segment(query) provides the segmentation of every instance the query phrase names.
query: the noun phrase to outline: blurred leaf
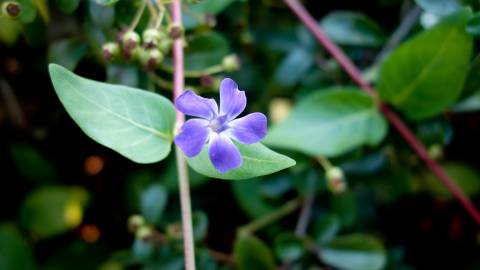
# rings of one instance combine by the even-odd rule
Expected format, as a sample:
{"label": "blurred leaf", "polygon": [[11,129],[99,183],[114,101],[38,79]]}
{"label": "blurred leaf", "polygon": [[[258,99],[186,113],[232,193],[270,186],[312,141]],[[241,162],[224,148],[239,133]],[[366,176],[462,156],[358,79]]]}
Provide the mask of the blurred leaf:
{"label": "blurred leaf", "polygon": [[331,214],[327,214],[315,220],[313,227],[313,231],[312,236],[314,240],[317,244],[321,244],[326,242],[332,240],[339,231],[341,226],[339,219],[335,215]]}
{"label": "blurred leaf", "polygon": [[385,137],[387,128],[386,122],[380,113],[371,97],[353,88],[336,88],[327,90],[318,91],[304,98],[298,103],[285,121],[271,128],[264,142],[270,146],[296,150],[312,156],[322,155],[330,157],[337,156],[364,144],[376,145]]}
{"label": "blurred leaf", "polygon": [[206,24],[206,16],[214,16],[220,13],[228,7],[229,5],[238,0],[224,0],[220,1],[216,0],[203,0],[199,3],[195,4],[187,4],[185,8],[189,10],[183,13],[183,23],[184,27],[188,30]]}
{"label": "blurred leaf", "polygon": [[20,22],[18,21],[0,17],[0,41],[5,44],[9,46],[13,46],[17,41],[20,36],[22,30],[22,26]]}
{"label": "blurred leaf", "polygon": [[35,7],[45,23],[46,24],[48,24],[50,20],[50,17],[48,4],[47,0],[32,0]]}
{"label": "blurred leaf", "polygon": [[[178,192],[178,173],[175,158],[171,158],[168,164],[167,168],[158,178],[161,179],[162,183],[169,191],[173,191]],[[190,188],[192,189],[203,186],[205,184],[211,179],[198,173],[189,167],[189,176]]]}
{"label": "blurred leaf", "polygon": [[359,159],[354,160],[342,164],[341,167],[346,174],[364,175],[377,173],[388,165],[388,159],[387,155],[383,152],[378,152],[363,156]]}
{"label": "blurred leaf", "polygon": [[30,23],[34,21],[36,17],[36,8],[34,4],[33,0],[16,0],[21,6],[21,12],[19,17],[18,18],[19,21],[23,23]]}
{"label": "blurred leaf", "polygon": [[208,32],[200,35],[196,35],[190,42],[189,40],[188,46],[185,51],[185,70],[201,71],[209,67],[216,65],[221,64],[224,56],[226,56],[229,52],[229,48],[228,44],[226,40],[221,34],[214,32]]}
{"label": "blurred leaf", "polygon": [[324,244],[319,247],[320,251],[318,254],[322,261],[331,266],[344,270],[379,270],[384,268],[386,263],[386,255],[382,243],[375,238],[369,235],[353,234],[355,235],[340,236]]}
{"label": "blurred leaf", "polygon": [[95,2],[101,5],[106,5],[104,6],[112,5],[118,2],[120,0],[95,0]]}
{"label": "blurred leaf", "polygon": [[20,233],[17,228],[12,225],[8,224],[0,224],[0,269],[5,270],[33,270],[37,269],[36,265],[34,260],[33,253],[28,244],[24,239]]}
{"label": "blurred leaf", "polygon": [[80,0],[54,0],[54,4],[63,12],[69,14],[76,10],[78,7],[80,3]]}
{"label": "blurred leaf", "polygon": [[480,13],[476,13],[474,16],[469,19],[467,23],[466,30],[469,34],[475,37],[479,37],[480,35]]}
{"label": "blurred leaf", "polygon": [[461,101],[452,108],[453,112],[460,113],[478,111],[480,110],[480,90],[469,97]]}
{"label": "blurred leaf", "polygon": [[447,18],[435,27],[420,34],[403,44],[388,57],[381,68],[378,86],[381,98],[397,107],[413,120],[420,120],[437,115],[454,102],[460,95],[468,70],[472,48],[472,39],[465,31],[465,23],[471,14],[470,10],[465,9]]}
{"label": "blurred leaf", "polygon": [[20,214],[22,225],[35,237],[43,239],[51,237],[68,231],[76,227],[82,222],[83,216],[83,208],[87,202],[88,196],[87,192],[83,189],[78,187],[42,187],[29,194],[23,203],[21,209]]}
{"label": "blurred leaf", "polygon": [[[463,192],[468,196],[472,196],[478,194],[480,191],[480,176],[477,171],[470,167],[460,163],[450,162],[441,164],[447,173],[454,181]],[[422,177],[422,180],[425,181],[426,186],[430,192],[440,199],[447,200],[452,198],[452,194],[445,187],[442,183],[440,183],[435,175],[429,171],[427,171],[417,177]]]}
{"label": "blurred leaf", "polygon": [[283,233],[275,237],[274,242],[274,249],[277,256],[284,262],[292,262],[297,260],[301,258],[305,252],[304,242],[292,233]]}
{"label": "blurred leaf", "polygon": [[347,191],[341,194],[336,195],[332,198],[330,202],[331,206],[331,211],[339,220],[342,226],[342,228],[347,227],[354,225],[357,219],[358,214],[357,207],[357,203],[354,192]]}
{"label": "blurred leaf", "polygon": [[133,243],[132,249],[133,257],[137,260],[141,262],[147,262],[153,256],[154,252],[154,246],[153,246],[151,241],[147,241],[140,239],[135,239]]}
{"label": "blurred leaf", "polygon": [[13,159],[22,177],[23,177],[31,181],[40,182],[51,182],[56,180],[59,178],[58,173],[56,169],[52,163],[48,160],[39,152],[34,148],[26,144],[12,144],[10,147],[10,152]]}
{"label": "blurred leaf", "polygon": [[477,55],[476,55],[473,61],[470,65],[468,73],[466,80],[464,84],[464,88],[462,93],[462,97],[466,97],[471,95],[478,91],[480,91],[480,54],[479,54]]}
{"label": "blurred leaf", "polygon": [[432,144],[447,145],[452,139],[453,135],[453,131],[451,125],[448,121],[442,120],[433,120],[435,121],[424,122],[418,125],[418,129],[416,133],[418,138],[425,144],[429,146],[434,145]]}
{"label": "blurred leaf", "polygon": [[111,64],[106,66],[107,78],[108,83],[115,84],[123,85],[133,87],[138,87],[139,83],[139,77],[138,70],[137,66],[133,65]]}
{"label": "blurred leaf", "polygon": [[114,24],[115,18],[115,9],[112,7],[107,6],[98,4],[96,2],[90,1],[88,7],[89,14],[91,19],[95,25],[99,26],[104,29],[112,28]]}
{"label": "blurred leaf", "polygon": [[89,20],[85,20],[83,26],[83,31],[85,35],[86,42],[88,45],[89,49],[93,54],[98,63],[104,63],[104,59],[102,55],[102,51],[101,49],[104,43],[105,43],[111,40],[107,37],[105,32],[100,28],[95,26],[94,23]]}
{"label": "blurred leaf", "polygon": [[457,0],[415,0],[416,3],[425,10],[431,13],[438,15],[447,15],[457,11],[462,8],[461,3]]}
{"label": "blurred leaf", "polygon": [[73,71],[76,67],[82,58],[86,55],[87,51],[87,45],[83,42],[77,39],[64,39],[55,42],[50,45],[48,53],[48,57],[50,62],[58,64],[68,69]]}
{"label": "blurred leaf", "polygon": [[234,195],[237,202],[245,213],[251,218],[255,218],[266,214],[274,211],[275,207],[264,200],[260,193],[261,188],[263,183],[260,179],[253,179],[249,180],[241,181],[236,181],[232,182],[232,186]]}
{"label": "blurred leaf", "polygon": [[322,28],[331,39],[338,43],[343,45],[362,46],[370,46],[375,47],[382,46],[385,41],[385,36],[377,25],[367,17],[361,14],[357,13],[342,11],[336,11],[328,14],[320,23]]}
{"label": "blurred leaf", "polygon": [[196,242],[200,242],[201,241],[205,238],[208,231],[208,227],[209,223],[208,221],[208,217],[205,212],[199,211],[195,211],[197,212],[194,212],[192,217],[193,229],[194,238]]}
{"label": "blurred leaf", "polygon": [[135,162],[140,163],[150,163],[157,162],[163,159],[169,154],[172,141],[175,116],[175,110],[171,102],[162,96],[130,87],[108,84],[82,78],[55,64],[51,64],[49,68],[52,81],[57,94],[70,115],[86,134],[99,143],[116,151]]}
{"label": "blurred leaf", "polygon": [[234,260],[236,264],[236,269],[241,270],[272,270],[276,269],[273,256],[270,250],[261,240],[256,237],[252,235],[246,234],[248,235],[238,235],[236,240],[234,244]]}
{"label": "blurred leaf", "polygon": [[310,52],[303,48],[299,47],[291,51],[283,60],[278,67],[275,72],[275,79],[280,85],[285,87],[289,87],[293,86],[302,80],[314,64],[314,57]]}
{"label": "blurred leaf", "polygon": [[141,198],[141,214],[144,216],[148,223],[159,225],[161,220],[162,215],[166,207],[168,199],[168,194],[166,190],[162,185],[158,184],[152,184],[143,191]]}
{"label": "blurred leaf", "polygon": [[230,180],[236,180],[253,178],[258,176],[267,175],[290,167],[295,165],[295,161],[288,157],[275,152],[266,147],[260,143],[250,144],[249,145],[236,143],[243,159],[243,163],[241,167],[223,174],[217,171],[213,166],[208,156],[207,146],[205,146],[201,153],[197,156],[192,158],[187,158],[188,164],[197,172],[210,177],[214,178]]}

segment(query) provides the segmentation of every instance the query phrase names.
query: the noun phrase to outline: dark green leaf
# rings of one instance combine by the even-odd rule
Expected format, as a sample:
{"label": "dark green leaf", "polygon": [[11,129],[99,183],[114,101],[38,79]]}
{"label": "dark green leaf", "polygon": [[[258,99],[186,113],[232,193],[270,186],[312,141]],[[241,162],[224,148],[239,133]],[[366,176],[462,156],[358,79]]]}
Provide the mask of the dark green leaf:
{"label": "dark green leaf", "polygon": [[55,0],[54,2],[57,7],[62,11],[66,13],[71,13],[76,10],[80,3],[80,0]]}
{"label": "dark green leaf", "polygon": [[34,4],[32,0],[16,0],[21,6],[21,12],[19,17],[17,19],[23,23],[30,23],[34,21],[36,17],[37,12]]}
{"label": "dark green leaf", "polygon": [[466,30],[469,34],[475,37],[479,37],[480,35],[480,13],[476,13],[474,16],[469,19],[467,23]]}
{"label": "dark green leaf", "polygon": [[21,208],[21,220],[22,224],[34,237],[41,238],[48,238],[68,231],[76,227],[82,222],[83,216],[83,208],[87,201],[88,195],[85,190],[81,188],[65,187],[43,187],[32,192],[24,201]]}
{"label": "dark green leaf", "polygon": [[196,171],[201,174],[214,178],[232,180],[236,180],[253,178],[258,176],[267,175],[290,167],[295,165],[295,161],[288,157],[275,152],[266,147],[260,143],[252,144],[249,145],[236,143],[236,144],[243,158],[243,163],[241,167],[222,174],[214,168],[208,156],[208,146],[205,146],[201,153],[197,156],[192,158],[187,158],[188,164]]}
{"label": "dark green leaf", "polygon": [[376,24],[364,15],[356,13],[343,11],[341,12],[333,12],[329,14],[324,18],[322,20],[320,24],[326,34],[336,42],[343,45],[364,46],[371,46],[375,47],[383,45],[385,41],[385,36]]}
{"label": "dark green leaf", "polygon": [[50,62],[58,64],[70,70],[74,70],[82,58],[86,55],[87,51],[87,45],[83,42],[77,39],[64,39],[55,42],[51,44],[49,48],[48,57]]}
{"label": "dark green leaf", "polygon": [[235,198],[237,202],[245,213],[252,218],[256,218],[262,216],[271,212],[275,210],[275,206],[267,202],[261,194],[260,195],[263,182],[258,179],[249,179],[251,180],[240,181],[236,181],[232,182],[232,187]]}
{"label": "dark green leaf", "polygon": [[285,121],[271,128],[265,140],[268,145],[299,151],[312,156],[337,156],[364,144],[376,145],[385,137],[387,128],[386,122],[378,110],[372,98],[366,94],[351,88],[336,88],[316,92],[304,98],[298,103]]}
{"label": "dark green leaf", "polygon": [[106,5],[104,6],[112,5],[118,2],[120,0],[96,0],[94,1],[100,5]]}
{"label": "dark green leaf", "polygon": [[209,223],[207,215],[203,212],[201,211],[197,211],[193,213],[192,221],[193,225],[193,232],[195,241],[198,242],[202,241],[205,237],[208,231],[208,227]]}
{"label": "dark green leaf", "polygon": [[32,251],[20,233],[17,228],[12,225],[6,224],[0,224],[0,269],[5,270],[33,270],[37,269],[36,264],[35,264]]}
{"label": "dark green leaf", "polygon": [[277,236],[274,241],[274,249],[277,256],[284,262],[292,262],[301,258],[305,252],[304,242],[292,233],[284,233]]}
{"label": "dark green leaf", "polygon": [[314,56],[307,50],[303,48],[296,48],[289,53],[278,67],[275,73],[275,80],[281,85],[286,87],[290,87],[298,83],[306,74],[314,64]]}
{"label": "dark green leaf", "polygon": [[355,224],[358,215],[356,198],[354,193],[350,191],[347,191],[343,193],[335,196],[331,199],[331,211],[338,219],[343,227],[349,227]]}
{"label": "dark green leaf", "polygon": [[38,150],[28,145],[24,144],[14,144],[10,146],[10,152],[15,163],[22,177],[23,177],[31,181],[40,182],[51,182],[56,180],[59,178],[58,173],[56,169],[50,160],[46,159]]}
{"label": "dark green leaf", "polygon": [[50,64],[50,75],[57,93],[64,106],[70,115],[86,134],[99,143],[116,151],[135,162],[142,163],[152,163],[162,160],[169,154],[172,141],[175,118],[175,110],[171,102],[161,96],[148,92],[124,86],[115,85],[89,80],[76,75],[57,65]]}
{"label": "dark green leaf", "polygon": [[146,188],[143,192],[141,198],[141,213],[149,223],[158,225],[161,220],[162,215],[166,207],[168,199],[168,193],[162,185],[158,184],[153,184]]}
{"label": "dark green leaf", "polygon": [[224,56],[226,56],[229,52],[229,48],[228,44],[226,40],[221,34],[213,32],[209,32],[204,34],[198,35],[188,43],[190,45],[186,48],[185,55],[185,68],[188,70],[200,71],[206,68],[216,65],[221,64]]}
{"label": "dark green leaf", "polygon": [[276,269],[274,262],[273,256],[270,250],[261,240],[256,237],[252,235],[238,235],[234,245],[234,258],[236,265],[236,269],[241,270],[271,270]]}
{"label": "dark green leaf", "polygon": [[445,108],[453,103],[460,95],[469,66],[472,49],[472,39],[465,31],[465,23],[471,14],[471,10],[463,10],[447,18],[443,22],[411,39],[393,52],[384,63],[381,69],[378,86],[381,98],[403,111],[410,119],[420,120],[434,116],[442,112]]}
{"label": "dark green leaf", "polygon": [[329,241],[333,239],[340,229],[340,222],[338,218],[334,215],[330,214],[327,214],[314,221],[313,228],[313,233],[312,235],[316,243],[319,244]]}
{"label": "dark green leaf", "polygon": [[386,255],[382,243],[372,236],[357,234],[354,235],[342,236],[336,238],[320,246],[319,256],[324,263],[343,270],[379,270],[384,268],[386,263]]}
{"label": "dark green leaf", "polygon": [[98,4],[96,2],[90,1],[89,4],[88,8],[90,17],[94,24],[101,27],[101,28],[106,29],[113,27],[114,22],[115,18],[115,9],[112,7],[107,6]]}

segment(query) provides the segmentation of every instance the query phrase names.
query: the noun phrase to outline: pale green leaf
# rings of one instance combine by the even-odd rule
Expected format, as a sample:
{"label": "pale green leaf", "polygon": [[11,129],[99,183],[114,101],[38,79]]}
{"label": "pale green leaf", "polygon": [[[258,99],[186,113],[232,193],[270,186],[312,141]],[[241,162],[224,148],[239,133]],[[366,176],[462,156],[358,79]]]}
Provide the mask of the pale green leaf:
{"label": "pale green leaf", "polygon": [[118,152],[124,156],[138,163],[152,163],[162,160],[169,154],[173,135],[173,130],[175,119],[175,110],[171,102],[161,96],[145,91],[129,87],[109,84],[86,79],[76,75],[58,65],[50,64],[50,74],[56,92],[67,111],[73,119],[87,135],[97,142]]}
{"label": "pale green leaf", "polygon": [[337,156],[364,144],[376,145],[384,138],[387,128],[386,122],[378,110],[372,98],[366,94],[354,88],[336,88],[316,92],[304,98],[298,103],[285,121],[271,128],[265,140],[266,145],[299,151],[311,156]]}

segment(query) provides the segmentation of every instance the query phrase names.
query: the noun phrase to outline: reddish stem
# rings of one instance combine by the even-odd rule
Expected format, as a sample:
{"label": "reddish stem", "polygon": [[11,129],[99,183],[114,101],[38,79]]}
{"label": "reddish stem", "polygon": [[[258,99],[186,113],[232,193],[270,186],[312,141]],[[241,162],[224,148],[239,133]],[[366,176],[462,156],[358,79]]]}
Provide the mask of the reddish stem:
{"label": "reddish stem", "polygon": [[[430,169],[461,204],[475,221],[480,225],[480,213],[471,201],[448,175],[444,170],[437,162],[430,158],[424,145],[417,139],[413,133],[399,117],[395,112],[390,109],[384,104],[379,101],[380,108],[389,122],[393,125],[408,144],[425,163]],[[292,11],[310,31],[321,45],[334,57],[356,84],[360,86],[363,90],[377,99],[377,95],[374,88],[370,84],[364,80],[360,71],[337,45],[331,41],[329,37],[323,33],[316,21],[301,4],[298,0],[283,0]]]}

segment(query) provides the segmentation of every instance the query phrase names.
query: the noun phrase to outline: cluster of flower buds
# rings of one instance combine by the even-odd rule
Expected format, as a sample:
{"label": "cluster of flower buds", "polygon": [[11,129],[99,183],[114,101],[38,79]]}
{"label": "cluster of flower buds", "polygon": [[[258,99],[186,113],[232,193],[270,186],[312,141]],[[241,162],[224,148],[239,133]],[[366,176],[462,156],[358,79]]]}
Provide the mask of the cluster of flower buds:
{"label": "cluster of flower buds", "polygon": [[341,168],[337,167],[330,167],[332,168],[328,168],[325,174],[325,177],[327,181],[327,186],[330,191],[335,194],[340,194],[346,191],[347,187],[347,183],[346,183],[344,174]]}
{"label": "cluster of flower buds", "polygon": [[137,239],[147,241],[153,236],[153,231],[151,227],[147,224],[143,216],[137,215],[133,215],[129,217],[128,222],[128,228],[129,232],[133,233]]}
{"label": "cluster of flower buds", "polygon": [[1,15],[11,19],[15,19],[20,16],[20,15],[22,11],[21,4],[15,1],[6,1],[2,3],[1,8]]}
{"label": "cluster of flower buds", "polygon": [[142,33],[142,37],[134,31],[121,31],[118,33],[116,42],[108,42],[102,46],[102,54],[105,61],[109,62],[115,60],[118,56],[122,57],[124,61],[137,61],[144,67],[149,70],[155,70],[162,61],[165,55],[168,54],[172,46],[172,40],[166,30],[160,29],[149,28]]}

